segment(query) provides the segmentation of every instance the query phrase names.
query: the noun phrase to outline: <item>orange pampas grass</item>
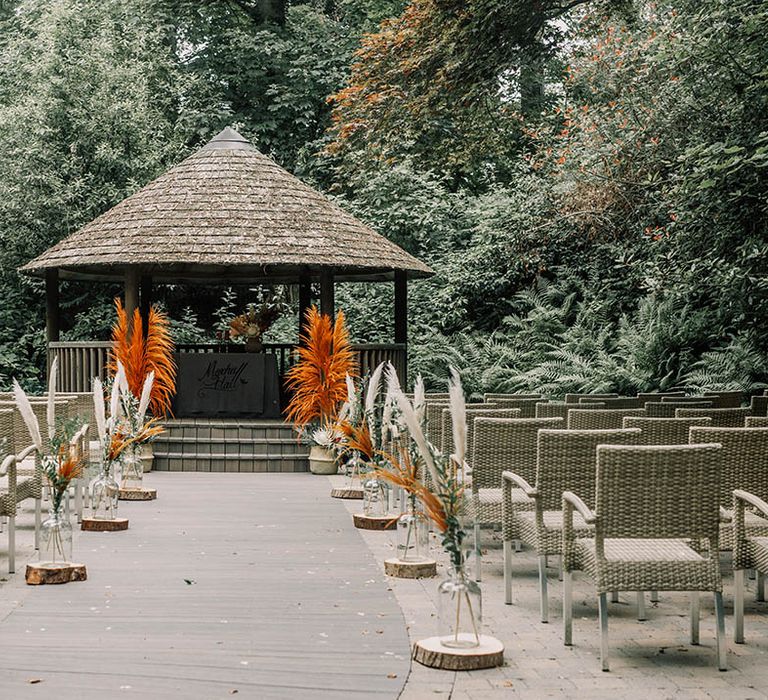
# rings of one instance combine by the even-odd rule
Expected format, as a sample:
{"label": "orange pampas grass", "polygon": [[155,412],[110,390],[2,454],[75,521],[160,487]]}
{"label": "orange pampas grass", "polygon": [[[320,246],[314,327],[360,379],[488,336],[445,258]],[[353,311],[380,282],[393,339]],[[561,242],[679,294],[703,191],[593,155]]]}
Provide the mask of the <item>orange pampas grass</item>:
{"label": "orange pampas grass", "polygon": [[112,350],[110,354],[109,369],[112,374],[116,373],[118,360],[124,366],[129,389],[138,401],[141,395],[145,379],[151,371],[155,373],[149,405],[150,411],[156,416],[163,416],[170,412],[171,399],[175,393],[176,367],[173,358],[174,345],[171,337],[168,318],[154,307],[150,307],[146,338],[139,310],[135,309],[131,324],[119,298],[115,300],[117,319],[112,332]]}
{"label": "orange pampas grass", "polygon": [[344,315],[340,311],[333,325],[328,315],[322,315],[314,305],[306,313],[306,330],[301,336],[302,343],[298,351],[300,360],[286,374],[286,384],[293,394],[287,410],[287,418],[301,431],[312,421],[319,420],[323,425],[334,419],[339,407],[347,398],[346,375],[355,376],[354,355],[349,342],[349,334],[344,322]]}

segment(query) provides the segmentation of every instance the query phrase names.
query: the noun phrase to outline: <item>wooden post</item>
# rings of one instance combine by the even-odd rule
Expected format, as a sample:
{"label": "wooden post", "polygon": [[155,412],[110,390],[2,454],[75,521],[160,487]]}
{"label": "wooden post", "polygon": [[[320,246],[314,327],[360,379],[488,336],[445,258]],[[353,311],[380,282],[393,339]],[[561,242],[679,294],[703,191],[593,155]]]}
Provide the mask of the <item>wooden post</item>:
{"label": "wooden post", "polygon": [[403,376],[399,377],[402,387],[407,386],[407,354],[408,332],[408,286],[407,271],[396,270],[394,274],[394,339],[395,343],[406,345],[403,371]]}
{"label": "wooden post", "polygon": [[46,349],[47,363],[46,378],[49,374],[52,361],[52,353],[48,344],[59,341],[60,337],[59,283],[59,273],[57,268],[46,269],[45,278],[46,312],[46,337],[47,345]]}
{"label": "wooden post", "polygon": [[320,293],[320,310],[322,314],[330,316],[332,322],[335,316],[334,283],[334,276],[332,270],[323,270],[321,273],[320,282],[321,286]]}
{"label": "wooden post", "polygon": [[140,274],[138,269],[134,267],[128,267],[125,272],[124,285],[124,306],[128,321],[128,326],[130,331],[134,312],[139,306],[139,292]]}
{"label": "wooden post", "polygon": [[299,278],[299,334],[303,329],[307,310],[312,306],[312,297],[311,278],[307,272],[302,272]]}
{"label": "wooden post", "polygon": [[153,283],[151,275],[142,275],[140,278],[140,312],[142,320],[143,332],[145,339],[147,332],[150,308],[152,303],[152,285]]}

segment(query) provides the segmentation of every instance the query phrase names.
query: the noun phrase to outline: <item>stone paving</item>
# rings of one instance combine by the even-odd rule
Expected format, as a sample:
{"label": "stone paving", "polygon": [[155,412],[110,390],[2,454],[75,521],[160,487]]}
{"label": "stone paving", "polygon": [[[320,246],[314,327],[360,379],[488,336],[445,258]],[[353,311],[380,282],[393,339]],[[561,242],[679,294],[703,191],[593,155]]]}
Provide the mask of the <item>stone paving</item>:
{"label": "stone paving", "polygon": [[[701,645],[689,645],[688,595],[662,592],[658,606],[646,601],[647,621],[636,620],[635,595],[622,594],[620,603],[610,605],[609,624],[611,672],[605,673],[600,670],[596,597],[586,576],[577,577],[574,586],[574,647],[562,645],[561,588],[555,567],[549,570],[550,623],[542,624],[539,619],[537,559],[529,549],[515,555],[514,605],[504,605],[501,541],[491,530],[483,530],[484,545],[482,590],[485,631],[505,643],[505,666],[493,670],[457,673],[432,670],[414,662],[401,700],[448,698],[452,700],[492,700],[496,698],[597,698],[690,699],[768,699],[768,603],[755,603],[753,581],[746,596],[747,606],[745,624],[747,645],[733,644],[731,559],[724,555],[726,622],[729,671],[720,673],[715,666],[714,623],[712,596],[701,595]],[[390,579],[390,584],[404,613],[411,641],[436,634],[436,588],[445,568],[438,542],[433,539],[432,546],[438,560],[438,578],[423,580]],[[380,564],[394,552],[395,538],[393,532],[359,531]],[[363,510],[360,501],[345,503],[350,513]],[[340,483],[342,477],[331,477],[331,482]]]}

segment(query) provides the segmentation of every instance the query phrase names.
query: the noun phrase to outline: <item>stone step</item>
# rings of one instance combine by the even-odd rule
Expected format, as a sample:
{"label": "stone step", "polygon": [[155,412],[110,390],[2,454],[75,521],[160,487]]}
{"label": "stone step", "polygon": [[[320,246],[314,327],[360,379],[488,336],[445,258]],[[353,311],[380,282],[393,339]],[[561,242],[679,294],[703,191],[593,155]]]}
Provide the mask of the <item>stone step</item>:
{"label": "stone step", "polygon": [[308,471],[309,465],[307,455],[291,455],[271,453],[259,454],[253,454],[244,453],[228,455],[215,455],[200,453],[186,454],[171,452],[162,453],[156,452],[153,467],[156,471],[194,471],[217,472],[303,472]]}
{"label": "stone step", "polygon": [[297,435],[292,428],[277,424],[252,424],[234,423],[228,424],[223,423],[219,424],[188,424],[166,425],[166,431],[160,438],[171,440],[180,437],[199,440],[220,439],[277,439],[287,441],[296,441]]}
{"label": "stone step", "polygon": [[233,455],[246,454],[308,455],[309,447],[294,440],[289,441],[277,439],[215,438],[206,439],[194,438],[182,438],[170,436],[163,440],[157,439],[153,445],[155,455],[168,453],[189,454],[228,454]]}

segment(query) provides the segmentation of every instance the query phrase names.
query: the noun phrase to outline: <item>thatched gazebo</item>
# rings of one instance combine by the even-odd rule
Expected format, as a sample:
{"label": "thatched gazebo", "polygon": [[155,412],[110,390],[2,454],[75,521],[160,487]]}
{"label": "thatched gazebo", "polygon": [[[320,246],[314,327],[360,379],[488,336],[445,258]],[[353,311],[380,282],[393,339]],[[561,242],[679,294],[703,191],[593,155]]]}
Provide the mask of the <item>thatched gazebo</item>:
{"label": "thatched gazebo", "polygon": [[58,280],[123,281],[126,309],[140,308],[145,313],[151,303],[153,283],[229,284],[246,283],[276,283],[298,285],[300,314],[312,303],[311,283],[320,283],[320,311],[333,315],[335,281],[392,281],[394,285],[394,344],[403,347],[407,342],[407,280],[432,275],[430,268],[280,167],[230,127],[225,129],[197,152],[21,268],[24,273],[46,277],[47,339],[52,350],[73,344],[60,343]]}

